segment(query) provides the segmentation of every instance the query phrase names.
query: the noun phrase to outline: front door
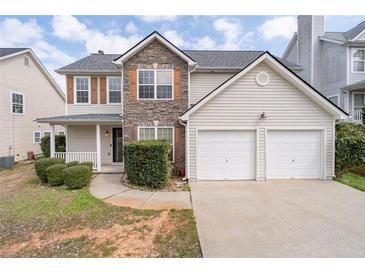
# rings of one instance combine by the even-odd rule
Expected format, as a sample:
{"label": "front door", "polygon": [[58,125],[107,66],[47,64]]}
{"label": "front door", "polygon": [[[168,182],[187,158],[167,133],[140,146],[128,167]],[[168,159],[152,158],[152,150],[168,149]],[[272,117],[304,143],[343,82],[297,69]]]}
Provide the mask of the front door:
{"label": "front door", "polygon": [[123,160],[123,135],[122,128],[113,128],[112,137],[113,135],[113,162],[122,162]]}

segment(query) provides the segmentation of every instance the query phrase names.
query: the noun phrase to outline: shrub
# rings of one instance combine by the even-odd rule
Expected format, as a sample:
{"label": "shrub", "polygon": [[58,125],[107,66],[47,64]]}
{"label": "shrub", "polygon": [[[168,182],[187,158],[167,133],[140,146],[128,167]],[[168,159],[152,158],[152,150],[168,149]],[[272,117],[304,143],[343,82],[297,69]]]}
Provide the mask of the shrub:
{"label": "shrub", "polygon": [[[66,144],[66,139],[64,135],[55,135],[55,151],[58,152],[65,152]],[[40,144],[42,152],[45,158],[46,157],[50,157],[50,136],[45,136],[41,138],[41,142]]]}
{"label": "shrub", "polygon": [[53,186],[61,185],[64,183],[63,172],[66,167],[67,169],[67,165],[63,164],[54,164],[56,165],[49,166],[46,170],[47,179],[49,184]]}
{"label": "shrub", "polygon": [[170,145],[165,141],[138,141],[125,145],[124,149],[125,169],[128,179],[130,183],[154,188],[160,188],[165,185],[171,175],[171,166],[169,160]]}
{"label": "shrub", "polygon": [[93,170],[93,166],[94,166],[93,162],[87,161],[89,162],[83,162],[79,164],[83,166],[88,166],[91,170],[92,171]]}
{"label": "shrub", "polygon": [[361,164],[363,165],[360,165],[356,167],[351,169],[350,171],[354,173],[362,176],[365,177],[365,164]]}
{"label": "shrub", "polygon": [[64,164],[64,160],[60,158],[44,158],[37,160],[35,163],[35,170],[37,175],[40,179],[41,181],[45,183],[47,182],[47,178],[46,169],[51,166],[57,164]]}
{"label": "shrub", "polygon": [[77,161],[73,161],[69,162],[66,164],[68,167],[75,166],[79,165],[79,162]]}
{"label": "shrub", "polygon": [[66,184],[69,189],[76,189],[81,188],[85,186],[89,183],[92,176],[92,172],[89,167],[81,165],[77,165],[79,166],[74,166],[64,169],[64,180],[65,186]]}
{"label": "shrub", "polygon": [[341,123],[336,125],[336,173],[340,174],[344,171],[356,167],[365,163],[365,125],[349,123]]}

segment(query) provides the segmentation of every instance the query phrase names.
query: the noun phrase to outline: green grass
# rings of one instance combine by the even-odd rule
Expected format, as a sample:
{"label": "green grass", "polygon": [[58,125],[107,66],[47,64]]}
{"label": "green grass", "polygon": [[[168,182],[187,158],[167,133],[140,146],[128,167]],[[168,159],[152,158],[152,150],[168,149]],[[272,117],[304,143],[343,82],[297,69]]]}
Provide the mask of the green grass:
{"label": "green grass", "polygon": [[176,227],[173,231],[165,233],[161,233],[157,235],[154,242],[155,242],[157,249],[157,257],[166,257],[170,258],[174,257],[185,258],[197,258],[202,257],[201,249],[199,244],[199,240],[196,228],[196,225],[192,210],[170,210],[169,217],[176,226]]}
{"label": "green grass", "polygon": [[[32,165],[20,165],[9,170],[0,171],[0,178],[4,178],[0,183],[0,248],[13,245],[18,245],[33,239],[35,233],[40,235],[39,240],[44,241],[42,246],[27,246],[17,251],[4,255],[8,257],[112,257],[114,251],[118,249],[114,241],[116,239],[96,243],[94,237],[83,235],[63,240],[51,240],[53,236],[85,229],[107,229],[115,225],[136,225],[135,231],[142,235],[151,229],[143,222],[152,221],[160,217],[161,211],[153,210],[143,210],[109,205],[91,195],[88,187],[75,190],[69,190],[64,186],[56,186],[52,187],[41,183],[34,173]],[[158,249],[158,257],[199,257],[200,252],[195,223],[191,210],[186,211],[170,211],[167,225],[173,227],[173,231],[159,231],[154,242],[153,250]],[[24,179],[16,182],[8,181],[3,175],[11,175],[16,172],[24,172]]]}
{"label": "green grass", "polygon": [[359,190],[361,191],[365,191],[365,177],[362,176],[351,172],[345,172],[345,173],[340,176],[341,177],[336,178],[337,181],[344,184]]}

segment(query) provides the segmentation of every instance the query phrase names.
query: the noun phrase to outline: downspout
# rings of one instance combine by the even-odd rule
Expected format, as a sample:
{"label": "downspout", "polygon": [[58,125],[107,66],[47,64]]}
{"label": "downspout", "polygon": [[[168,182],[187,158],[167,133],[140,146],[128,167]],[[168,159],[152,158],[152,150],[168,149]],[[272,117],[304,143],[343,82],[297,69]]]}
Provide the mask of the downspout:
{"label": "downspout", "polygon": [[188,171],[188,161],[189,157],[188,150],[188,138],[189,140],[188,133],[188,129],[187,122],[185,123],[179,119],[179,124],[184,126],[185,130],[185,177],[181,180],[186,181],[188,181],[189,176]]}

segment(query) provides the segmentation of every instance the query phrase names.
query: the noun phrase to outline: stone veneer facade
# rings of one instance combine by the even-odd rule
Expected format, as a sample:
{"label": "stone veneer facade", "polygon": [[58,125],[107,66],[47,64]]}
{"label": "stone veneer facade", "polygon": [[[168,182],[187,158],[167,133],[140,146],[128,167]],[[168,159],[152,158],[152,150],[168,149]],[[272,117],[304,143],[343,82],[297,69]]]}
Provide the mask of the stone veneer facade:
{"label": "stone veneer facade", "polygon": [[[179,170],[185,168],[185,128],[179,123],[178,118],[181,114],[187,110],[188,106],[188,65],[186,61],[182,59],[157,40],[153,40],[140,51],[123,63],[123,109],[124,127],[123,134],[125,143],[132,141],[137,140],[138,136],[138,126],[154,126],[154,121],[158,121],[158,126],[175,126],[175,167]],[[180,70],[181,74],[180,90],[181,94],[181,99],[167,100],[139,100],[130,96],[130,70],[153,68],[153,63],[158,63],[157,68],[167,68],[176,70]]]}

